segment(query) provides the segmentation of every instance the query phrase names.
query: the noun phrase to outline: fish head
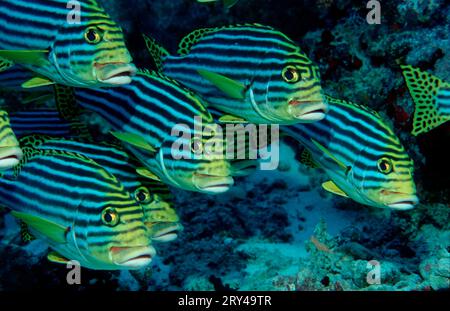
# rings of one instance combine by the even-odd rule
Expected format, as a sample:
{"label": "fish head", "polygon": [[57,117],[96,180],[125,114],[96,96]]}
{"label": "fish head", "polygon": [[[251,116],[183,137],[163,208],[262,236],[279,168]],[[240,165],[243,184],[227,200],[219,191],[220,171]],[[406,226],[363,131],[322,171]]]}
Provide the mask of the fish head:
{"label": "fish head", "polygon": [[23,154],[18,141],[12,129],[10,124],[9,117],[6,111],[0,110],[0,171],[6,170],[11,168],[15,166],[19,163],[23,156]]}
{"label": "fish head", "polygon": [[416,191],[416,187],[413,176],[414,167],[413,162],[397,138],[395,144],[391,142],[390,147],[377,150],[366,148],[357,158],[350,174],[353,182],[359,194],[361,203],[372,206],[382,208],[388,208],[398,210],[406,210],[414,208],[419,202]]}
{"label": "fish head", "polygon": [[[123,85],[131,83],[132,79],[136,72],[136,67],[132,62],[132,58],[126,46],[123,32],[121,28],[106,14],[102,8],[95,8],[95,19],[88,15],[92,8],[81,8],[81,21],[78,23],[64,23],[64,25],[59,31],[54,42],[51,53],[51,57],[58,71],[68,85],[79,87],[110,87]],[[87,16],[83,16],[85,11]]]}
{"label": "fish head", "polygon": [[165,146],[162,152],[161,158],[161,162],[164,167],[165,174],[171,183],[178,187],[188,190],[211,194],[227,192],[234,183],[230,163],[225,159],[224,154],[225,139],[223,137],[221,128],[216,124],[203,124],[202,130],[198,132],[192,131],[187,127],[183,130],[188,134],[181,137],[172,136],[165,141]]}
{"label": "fish head", "polygon": [[145,217],[143,208],[115,177],[101,168],[95,186],[95,192],[100,192],[102,198],[100,202],[91,200],[90,191],[85,191],[86,195],[80,207],[75,221],[74,230],[77,242],[77,247],[82,255],[90,265],[99,269],[111,270],[128,269],[138,269],[149,265],[156,253],[151,244],[151,238],[145,225]]}
{"label": "fish head", "polygon": [[275,120],[281,120],[282,124],[310,123],[324,119],[328,110],[328,105],[322,89],[321,84],[319,69],[304,53],[299,50],[287,56],[288,61],[282,63],[273,70],[267,85],[266,102],[266,106],[269,114],[273,116]]}
{"label": "fish head", "polygon": [[178,234],[183,228],[180,223],[180,219],[176,211],[173,207],[172,196],[167,186],[159,182],[151,180],[145,180],[139,187],[135,189],[134,194],[135,199],[140,203],[144,211],[144,223],[148,230],[149,235],[154,242],[167,242],[175,240],[178,236]]}

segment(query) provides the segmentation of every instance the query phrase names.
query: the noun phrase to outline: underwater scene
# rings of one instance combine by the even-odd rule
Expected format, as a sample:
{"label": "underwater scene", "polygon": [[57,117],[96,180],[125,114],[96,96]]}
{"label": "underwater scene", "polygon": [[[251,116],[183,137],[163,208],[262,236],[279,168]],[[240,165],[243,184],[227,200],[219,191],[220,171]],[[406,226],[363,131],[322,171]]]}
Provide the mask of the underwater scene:
{"label": "underwater scene", "polygon": [[450,289],[450,25],[450,4],[443,0],[359,0],[0,0],[0,291],[58,289],[128,291],[441,291]]}

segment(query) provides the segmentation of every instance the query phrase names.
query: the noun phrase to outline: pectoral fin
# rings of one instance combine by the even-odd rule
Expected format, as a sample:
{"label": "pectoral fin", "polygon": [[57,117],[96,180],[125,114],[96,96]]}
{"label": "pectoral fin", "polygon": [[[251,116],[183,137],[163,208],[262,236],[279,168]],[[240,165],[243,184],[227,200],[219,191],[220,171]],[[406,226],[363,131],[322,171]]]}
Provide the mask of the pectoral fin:
{"label": "pectoral fin", "polygon": [[56,83],[47,78],[43,77],[35,77],[23,83],[21,86],[26,89],[34,88],[52,85]]}
{"label": "pectoral fin", "polygon": [[48,56],[49,50],[0,50],[0,57],[1,57],[18,64],[26,64],[38,66],[44,66],[48,61]]}
{"label": "pectoral fin", "polygon": [[47,255],[47,259],[51,262],[61,264],[66,264],[71,260],[69,260],[58,253],[53,251],[52,251]]}
{"label": "pectoral fin", "polygon": [[112,135],[121,141],[132,145],[139,148],[152,152],[156,152],[156,149],[147,142],[142,136],[135,134],[131,133],[117,132],[111,132]]}
{"label": "pectoral fin", "polygon": [[161,179],[156,175],[146,168],[142,167],[143,168],[137,168],[136,170],[137,174],[146,178],[148,178],[157,181],[161,181]]}
{"label": "pectoral fin", "polygon": [[204,70],[198,70],[198,72],[202,77],[210,82],[230,97],[236,99],[244,99],[245,97],[246,88],[244,84],[219,74]]}
{"label": "pectoral fin", "polygon": [[15,217],[21,220],[31,228],[44,235],[54,241],[58,243],[66,243],[66,235],[68,228],[53,222],[40,217],[24,213],[14,211],[10,213]]}
{"label": "pectoral fin", "polygon": [[349,168],[349,167],[344,164],[343,162],[338,159],[325,147],[312,138],[311,140],[316,147],[333,160],[337,164],[343,169],[346,171],[344,172],[348,172]]}
{"label": "pectoral fin", "polygon": [[323,182],[322,186],[325,190],[331,193],[344,197],[348,198],[348,195],[342,190],[332,181],[328,181],[324,183]]}
{"label": "pectoral fin", "polygon": [[227,114],[225,115],[224,115],[219,118],[219,122],[223,123],[236,124],[248,123],[248,121],[242,118],[232,115]]}

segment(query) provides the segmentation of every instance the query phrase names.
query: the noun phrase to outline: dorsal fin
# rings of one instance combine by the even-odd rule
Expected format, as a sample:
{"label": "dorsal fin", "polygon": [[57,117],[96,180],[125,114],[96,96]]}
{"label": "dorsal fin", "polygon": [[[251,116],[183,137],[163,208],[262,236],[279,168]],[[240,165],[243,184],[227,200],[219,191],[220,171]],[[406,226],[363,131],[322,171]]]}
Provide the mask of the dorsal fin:
{"label": "dorsal fin", "polygon": [[180,41],[179,46],[178,53],[181,57],[187,55],[191,51],[192,47],[196,44],[203,38],[207,35],[224,29],[229,29],[248,26],[249,27],[265,28],[268,29],[273,30],[273,28],[269,26],[265,26],[260,24],[254,23],[250,23],[246,24],[239,24],[219,27],[211,28],[206,28],[198,29],[193,31],[187,35]]}
{"label": "dorsal fin", "polygon": [[360,110],[364,111],[369,114],[375,115],[376,117],[381,118],[381,116],[378,112],[371,108],[365,105],[360,104],[342,99],[339,99],[326,95],[326,101],[330,104],[340,104],[349,106],[353,106],[360,109]]}
{"label": "dorsal fin", "polygon": [[415,105],[415,109],[413,123],[413,129],[412,134],[416,136],[422,133],[425,133],[444,123],[450,119],[448,116],[440,116],[437,108],[436,97],[440,88],[442,87],[449,86],[444,81],[432,75],[422,71],[409,65],[401,65],[402,72],[408,88]]}

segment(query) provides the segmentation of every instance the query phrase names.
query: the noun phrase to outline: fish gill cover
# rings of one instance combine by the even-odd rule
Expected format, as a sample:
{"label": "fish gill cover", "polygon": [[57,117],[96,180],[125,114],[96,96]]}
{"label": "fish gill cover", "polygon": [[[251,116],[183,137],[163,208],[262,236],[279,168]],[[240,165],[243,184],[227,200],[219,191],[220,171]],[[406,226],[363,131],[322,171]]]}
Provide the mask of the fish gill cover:
{"label": "fish gill cover", "polygon": [[[193,0],[87,0],[81,1],[35,0],[22,11],[23,1],[4,1],[0,5],[0,100],[1,104],[0,145],[1,182],[0,253],[0,290],[74,288],[81,291],[92,289],[125,290],[243,290],[328,291],[367,290],[421,291],[450,289],[450,212],[449,117],[450,46],[449,30],[450,5],[444,1],[402,1],[284,0],[199,1]],[[221,158],[219,154],[204,152],[210,140],[221,146],[225,139],[214,134],[238,124],[243,126],[254,125],[257,137],[271,136],[256,153],[261,159]],[[189,146],[173,152],[173,133],[196,126],[189,112],[199,115],[209,132],[206,136],[186,135],[181,142]],[[80,280],[68,278],[67,262],[76,258],[82,264]],[[94,179],[73,168],[87,166]],[[71,26],[64,12],[80,22]],[[185,157],[185,153],[202,153],[202,157]],[[36,175],[44,163],[50,170]],[[100,180],[108,180],[107,190],[101,187]],[[273,159],[276,167],[262,165]],[[37,199],[27,202],[26,192]],[[247,153],[251,141],[244,139]],[[56,185],[65,185],[55,194]]]}

